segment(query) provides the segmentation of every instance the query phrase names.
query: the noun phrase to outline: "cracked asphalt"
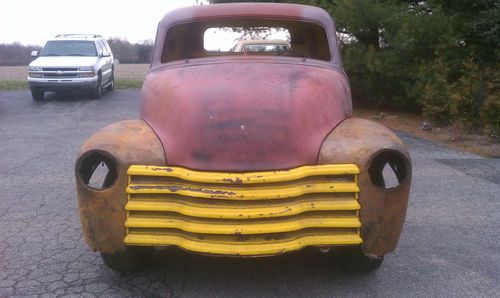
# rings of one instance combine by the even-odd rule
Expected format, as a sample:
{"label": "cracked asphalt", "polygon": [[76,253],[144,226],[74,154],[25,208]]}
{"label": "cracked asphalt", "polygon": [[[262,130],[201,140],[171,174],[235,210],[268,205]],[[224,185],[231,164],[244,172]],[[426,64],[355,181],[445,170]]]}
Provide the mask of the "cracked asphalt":
{"label": "cracked asphalt", "polygon": [[147,270],[132,274],[120,274],[106,268],[97,253],[90,250],[82,239],[76,203],[74,181],[74,161],[81,144],[96,130],[115,121],[138,117],[139,90],[118,90],[104,95],[102,100],[93,100],[73,95],[51,96],[41,103],[32,102],[29,91],[0,91],[0,297],[19,296],[103,296],[118,297],[141,296],[341,296],[448,296],[477,297],[500,296],[500,161],[460,152],[402,134],[403,141],[410,145],[414,168],[414,177],[406,223],[397,251],[387,255],[381,269],[371,274],[347,273],[338,268],[330,254],[322,254],[313,248],[277,257],[252,259],[216,258],[192,254],[173,248],[155,250],[152,266]]}

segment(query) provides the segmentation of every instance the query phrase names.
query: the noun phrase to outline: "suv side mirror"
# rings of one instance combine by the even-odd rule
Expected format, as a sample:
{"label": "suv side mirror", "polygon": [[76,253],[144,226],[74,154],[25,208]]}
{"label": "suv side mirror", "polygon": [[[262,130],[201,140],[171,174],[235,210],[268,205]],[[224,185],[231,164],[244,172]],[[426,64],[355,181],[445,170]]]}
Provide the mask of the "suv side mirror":
{"label": "suv side mirror", "polygon": [[31,52],[31,57],[37,57],[38,55],[38,51],[34,50]]}
{"label": "suv side mirror", "polygon": [[110,57],[111,55],[112,54],[108,51],[103,51],[101,56],[104,57]]}

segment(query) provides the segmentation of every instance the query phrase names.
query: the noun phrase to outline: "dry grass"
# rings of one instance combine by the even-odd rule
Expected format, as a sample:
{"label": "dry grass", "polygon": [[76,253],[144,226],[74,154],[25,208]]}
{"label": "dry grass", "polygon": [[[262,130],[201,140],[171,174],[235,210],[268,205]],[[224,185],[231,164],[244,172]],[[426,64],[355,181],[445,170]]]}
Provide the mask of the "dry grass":
{"label": "dry grass", "polygon": [[28,74],[27,67],[28,66],[4,66],[0,67],[0,81],[5,81],[26,80]]}
{"label": "dry grass", "polygon": [[[148,64],[116,64],[115,67],[116,80],[125,79],[143,80],[148,72],[149,66]],[[27,66],[4,66],[0,68],[0,80],[4,81],[7,80],[11,81],[16,80],[25,80],[27,77]]]}
{"label": "dry grass", "polygon": [[116,77],[115,77],[117,80],[126,79],[140,80],[143,81],[149,69],[149,64],[117,64],[115,67],[116,72]]}

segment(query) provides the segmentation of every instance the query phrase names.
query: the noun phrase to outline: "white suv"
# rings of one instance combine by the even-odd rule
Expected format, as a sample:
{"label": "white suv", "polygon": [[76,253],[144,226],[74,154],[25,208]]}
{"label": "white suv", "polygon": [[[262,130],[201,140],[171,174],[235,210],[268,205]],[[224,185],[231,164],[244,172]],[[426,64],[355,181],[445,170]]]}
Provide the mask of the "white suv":
{"label": "white suv", "polygon": [[29,64],[29,70],[28,81],[33,99],[37,101],[43,100],[45,91],[84,90],[91,90],[95,98],[101,98],[104,89],[112,90],[114,86],[114,67],[113,56],[107,41],[99,35],[83,34],[66,34],[62,35],[58,35],[53,39],[48,41],[42,49],[40,53],[33,51],[30,56],[37,58]]}

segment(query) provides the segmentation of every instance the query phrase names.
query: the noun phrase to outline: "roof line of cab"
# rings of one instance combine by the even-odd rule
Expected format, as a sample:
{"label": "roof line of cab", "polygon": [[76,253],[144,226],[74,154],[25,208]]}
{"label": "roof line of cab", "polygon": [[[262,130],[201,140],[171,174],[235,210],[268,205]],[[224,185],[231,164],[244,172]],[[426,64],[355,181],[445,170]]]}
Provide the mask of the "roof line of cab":
{"label": "roof line of cab", "polygon": [[301,20],[316,23],[322,26],[325,30],[332,55],[332,60],[328,62],[334,66],[342,68],[342,64],[335,36],[336,31],[334,22],[328,12],[321,8],[307,5],[283,3],[225,3],[223,4],[216,4],[186,7],[173,10],[165,14],[159,23],[150,67],[155,68],[161,64],[159,51],[163,46],[166,33],[172,26],[190,21],[217,19],[229,19],[245,17],[252,18]]}
{"label": "roof line of cab", "polygon": [[220,18],[243,17],[241,16],[252,17],[281,18],[298,19],[313,21],[320,23],[324,26],[332,22],[329,14],[324,9],[316,7],[298,4],[272,3],[228,3],[224,4],[216,4],[179,8],[167,13],[162,19],[159,24],[160,28],[167,28],[174,24],[189,20],[200,19]]}

